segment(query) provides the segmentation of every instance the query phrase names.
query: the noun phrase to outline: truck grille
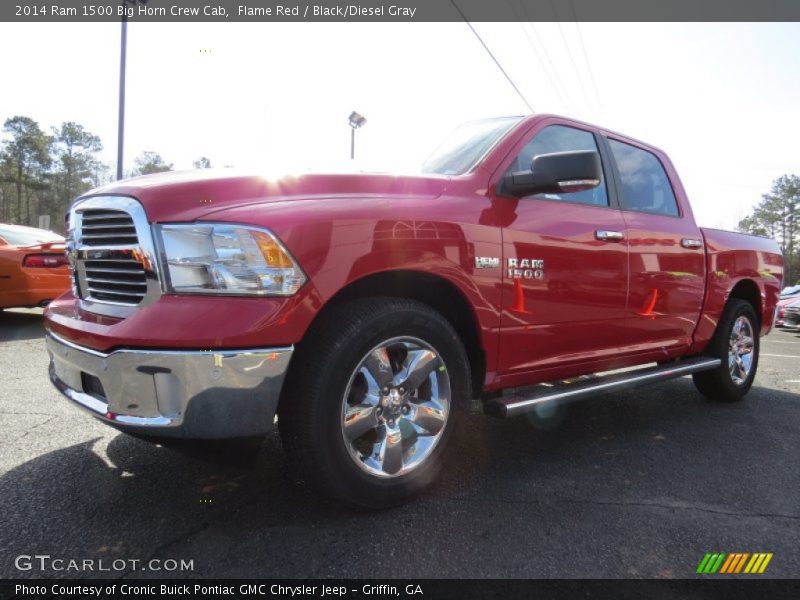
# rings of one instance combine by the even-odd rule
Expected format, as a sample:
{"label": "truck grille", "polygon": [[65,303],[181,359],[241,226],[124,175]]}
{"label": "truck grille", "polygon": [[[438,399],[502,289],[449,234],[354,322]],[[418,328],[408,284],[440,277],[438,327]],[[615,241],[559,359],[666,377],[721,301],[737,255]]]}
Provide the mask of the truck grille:
{"label": "truck grille", "polygon": [[87,210],[81,213],[81,234],[80,238],[83,245],[90,246],[138,245],[138,239],[132,217],[123,211],[109,210]]}
{"label": "truck grille", "polygon": [[[136,305],[142,301],[147,291],[146,273],[136,251],[114,250],[106,253],[90,252],[83,262],[85,274],[85,298],[121,304]],[[80,233],[78,241],[83,247],[95,248],[138,247],[139,242],[132,216],[123,211],[106,209],[89,209],[79,212],[80,224]]]}
{"label": "truck grille", "polygon": [[89,310],[117,316],[121,314],[112,310],[114,306],[131,309],[160,294],[153,243],[148,224],[141,205],[129,198],[111,197],[94,197],[77,203],[70,213],[69,224],[68,247],[74,275],[74,290],[79,298],[92,302]]}
{"label": "truck grille", "polygon": [[87,288],[87,297],[100,300],[135,305],[142,301],[147,291],[147,281],[145,271],[141,263],[135,260],[115,259],[84,260]]}

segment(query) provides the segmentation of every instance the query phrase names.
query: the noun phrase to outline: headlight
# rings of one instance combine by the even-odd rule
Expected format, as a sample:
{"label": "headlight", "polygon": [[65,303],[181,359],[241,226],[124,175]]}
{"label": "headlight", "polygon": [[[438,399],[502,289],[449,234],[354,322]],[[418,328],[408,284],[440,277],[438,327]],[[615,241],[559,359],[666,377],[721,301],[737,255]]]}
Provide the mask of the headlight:
{"label": "headlight", "polygon": [[161,241],[163,269],[167,274],[167,291],[178,293],[212,293],[238,295],[289,296],[297,292],[306,280],[304,273],[275,236],[266,230],[230,224],[191,224],[187,225],[162,225],[157,227]]}

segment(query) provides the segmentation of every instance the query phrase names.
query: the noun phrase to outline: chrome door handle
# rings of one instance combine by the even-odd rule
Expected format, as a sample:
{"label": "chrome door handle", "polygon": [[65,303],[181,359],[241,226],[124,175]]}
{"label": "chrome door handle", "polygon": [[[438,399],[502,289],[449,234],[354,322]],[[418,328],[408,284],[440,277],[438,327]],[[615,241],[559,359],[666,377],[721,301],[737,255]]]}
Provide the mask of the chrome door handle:
{"label": "chrome door handle", "polygon": [[600,230],[595,230],[595,238],[598,240],[615,242],[618,241],[622,241],[624,237],[623,233],[618,231]]}
{"label": "chrome door handle", "polygon": [[702,248],[703,244],[702,240],[685,238],[681,240],[681,247],[688,249],[695,249]]}

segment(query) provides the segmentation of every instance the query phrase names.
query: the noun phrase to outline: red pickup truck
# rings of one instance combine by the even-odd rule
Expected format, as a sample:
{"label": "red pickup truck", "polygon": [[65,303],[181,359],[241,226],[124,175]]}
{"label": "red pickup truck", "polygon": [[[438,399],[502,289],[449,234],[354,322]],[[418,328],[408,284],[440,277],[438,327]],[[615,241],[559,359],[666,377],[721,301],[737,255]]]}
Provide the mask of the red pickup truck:
{"label": "red pickup truck", "polygon": [[72,290],[49,305],[46,320],[51,381],[65,396],[97,418],[124,431],[150,437],[227,438],[264,434],[277,422],[286,449],[307,479],[334,497],[359,507],[381,507],[404,501],[431,483],[440,467],[444,450],[470,400],[479,397],[489,415],[507,417],[626,387],[691,374],[701,394],[713,400],[741,400],[753,383],[759,355],[759,337],[772,329],[782,277],[782,253],[772,240],[697,227],[680,181],[667,155],[654,147],[595,126],[555,116],[537,115],[476,121],[458,129],[414,175],[362,174],[310,175],[272,179],[221,172],[169,173],[120,181],[78,198],[69,215],[68,255],[73,266]]}

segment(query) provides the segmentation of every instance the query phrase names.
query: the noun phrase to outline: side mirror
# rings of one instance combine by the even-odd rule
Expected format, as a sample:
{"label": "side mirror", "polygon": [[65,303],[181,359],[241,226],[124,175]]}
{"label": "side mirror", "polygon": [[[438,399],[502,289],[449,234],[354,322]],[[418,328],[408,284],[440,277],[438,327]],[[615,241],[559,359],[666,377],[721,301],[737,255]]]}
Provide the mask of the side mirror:
{"label": "side mirror", "polygon": [[543,193],[568,193],[581,191],[597,187],[602,179],[602,168],[599,154],[594,151],[576,151],[574,152],[562,152],[539,155],[534,157],[530,171],[521,171],[508,174],[503,178],[503,191],[511,196],[520,197]]}

